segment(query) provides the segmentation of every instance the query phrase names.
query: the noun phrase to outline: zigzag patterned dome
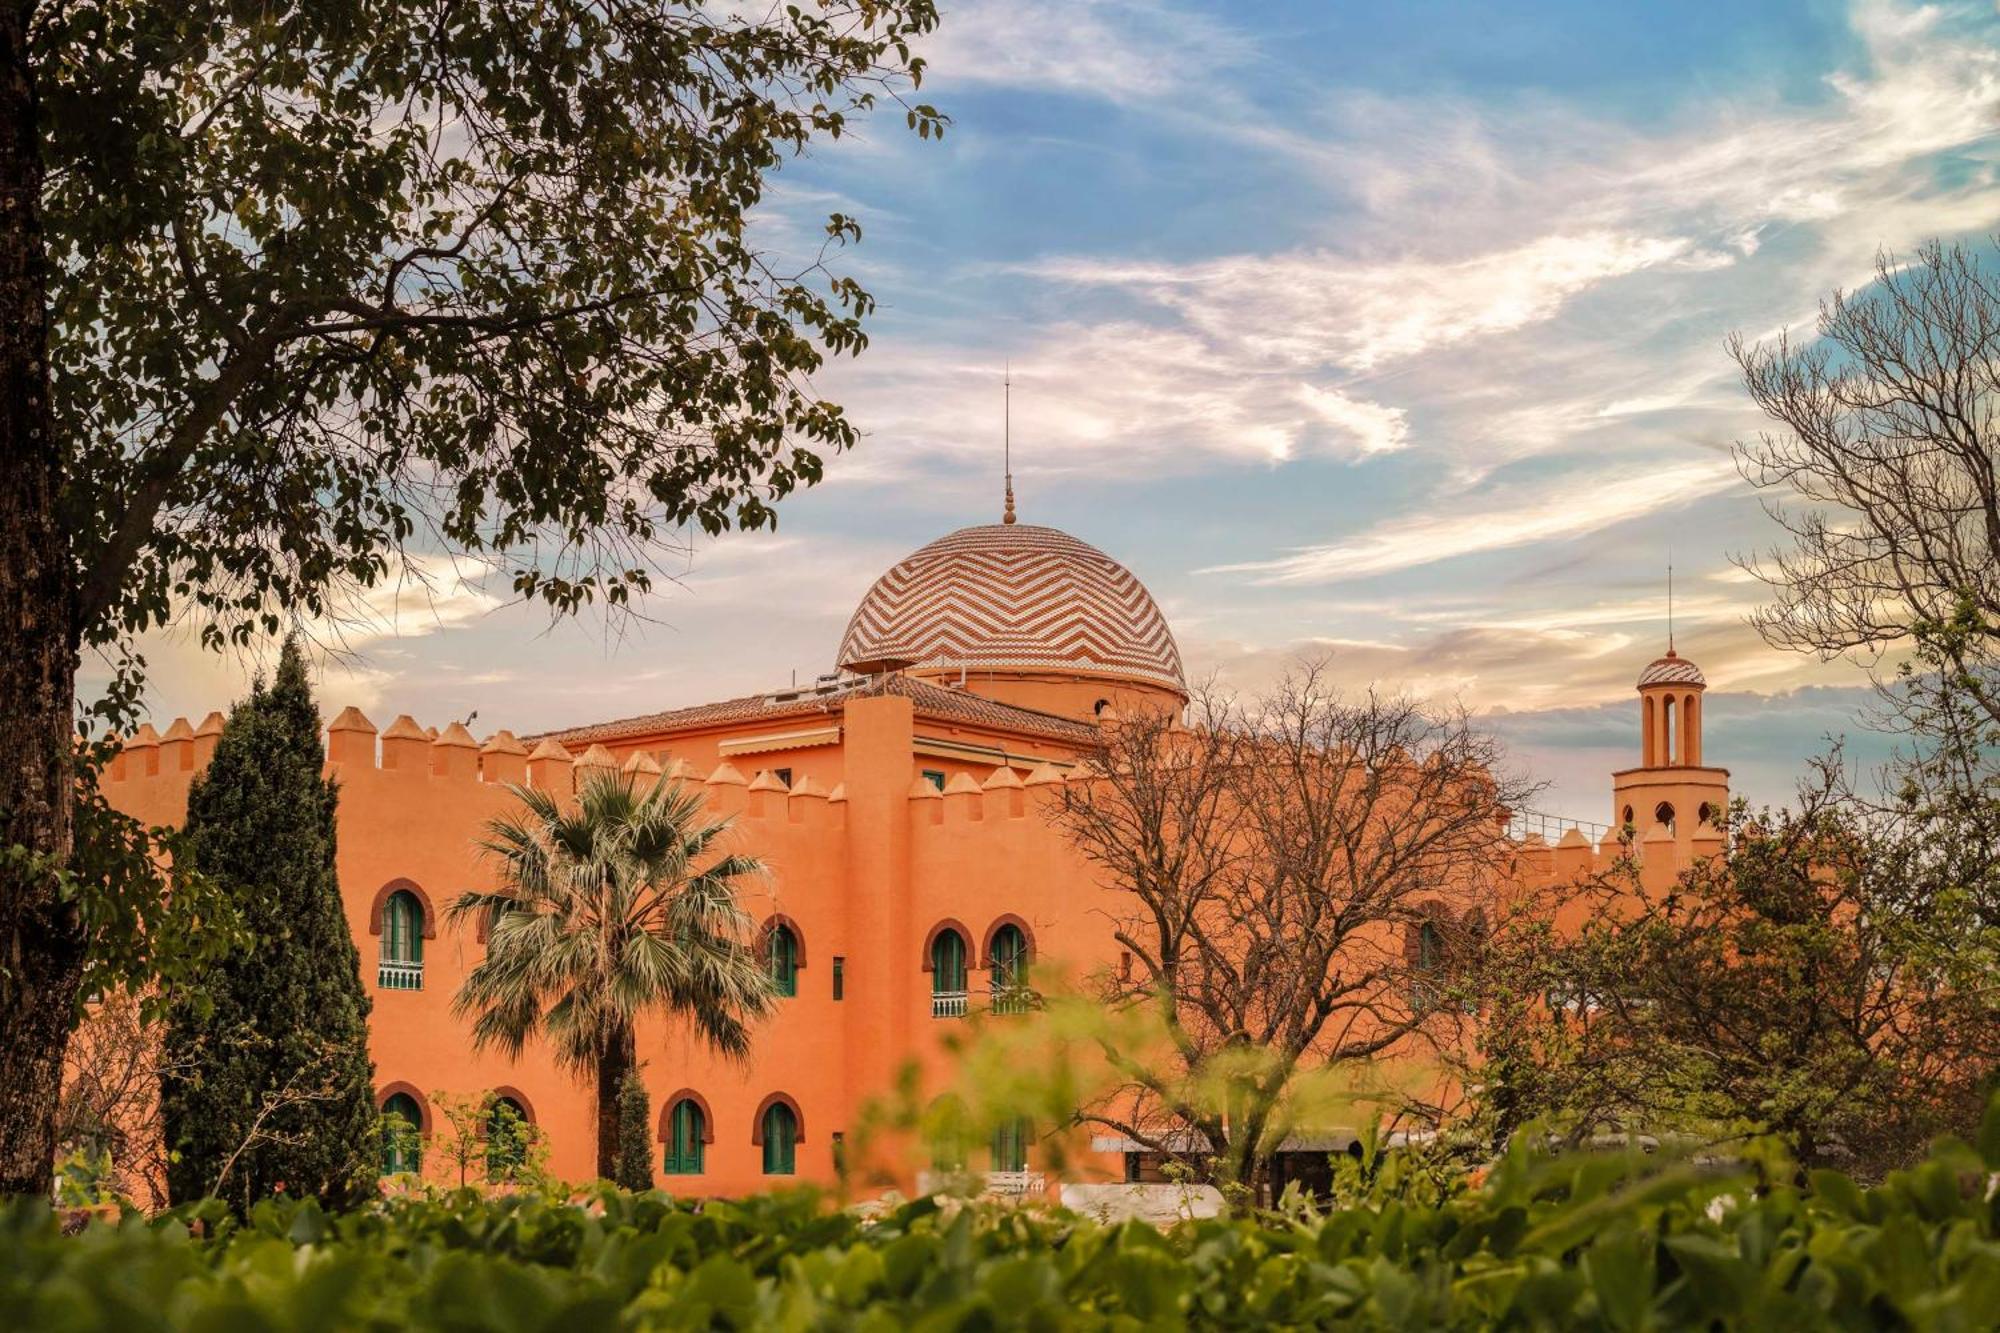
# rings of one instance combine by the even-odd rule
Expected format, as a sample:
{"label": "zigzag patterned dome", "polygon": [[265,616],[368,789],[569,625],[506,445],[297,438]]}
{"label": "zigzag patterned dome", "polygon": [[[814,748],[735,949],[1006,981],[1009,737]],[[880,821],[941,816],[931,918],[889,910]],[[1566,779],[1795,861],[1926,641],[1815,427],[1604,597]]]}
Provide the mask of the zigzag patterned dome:
{"label": "zigzag patterned dome", "polygon": [[1181,663],[1172,633],[1152,596],[1128,569],[1088,544],[1053,528],[1022,524],[996,524],[966,527],[924,546],[881,576],[858,605],[843,636],[837,662],[847,670],[866,671],[905,666],[946,670],[1070,670],[1133,678],[1186,693]]}

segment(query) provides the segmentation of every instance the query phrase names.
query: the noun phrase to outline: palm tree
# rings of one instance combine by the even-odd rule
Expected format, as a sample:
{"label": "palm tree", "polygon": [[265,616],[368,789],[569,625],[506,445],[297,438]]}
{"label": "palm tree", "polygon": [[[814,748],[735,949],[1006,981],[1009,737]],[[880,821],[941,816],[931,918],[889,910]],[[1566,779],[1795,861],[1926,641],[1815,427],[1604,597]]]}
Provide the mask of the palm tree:
{"label": "palm tree", "polygon": [[748,941],[750,920],[738,902],[738,882],[765,873],[756,859],[717,851],[730,819],[707,817],[701,791],[664,778],[642,795],[629,777],[597,773],[586,779],[574,804],[560,802],[546,791],[513,787],[522,809],[490,821],[479,847],[500,862],[499,888],[491,892],[465,892],[450,909],[454,920],[484,914],[489,922],[487,956],[468,976],[454,1001],[455,1013],[472,1016],[475,1048],[496,1047],[516,1058],[532,1034],[546,1038],[562,1066],[594,1077],[597,1095],[597,1172],[613,1176],[620,1081],[635,1062],[635,1022],[648,1009],[681,1016],[720,1054],[747,1055],[753,1023],[772,1008],[776,987]]}

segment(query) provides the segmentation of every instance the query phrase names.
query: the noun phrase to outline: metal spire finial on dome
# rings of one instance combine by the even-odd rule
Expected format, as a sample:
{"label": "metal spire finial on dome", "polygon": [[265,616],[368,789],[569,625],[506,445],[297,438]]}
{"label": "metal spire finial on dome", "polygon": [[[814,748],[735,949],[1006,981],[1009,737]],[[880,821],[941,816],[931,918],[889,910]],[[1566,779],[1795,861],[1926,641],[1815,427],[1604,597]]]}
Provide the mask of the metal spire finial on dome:
{"label": "metal spire finial on dome", "polygon": [[1667,564],[1667,624],[1669,641],[1667,655],[1675,657],[1673,606],[1673,568],[1669,549]]}
{"label": "metal spire finial on dome", "polygon": [[1004,363],[1003,376],[1003,452],[1005,475],[1005,496],[1002,523],[1009,525],[1016,524],[1015,504],[1011,472],[1011,361]]}

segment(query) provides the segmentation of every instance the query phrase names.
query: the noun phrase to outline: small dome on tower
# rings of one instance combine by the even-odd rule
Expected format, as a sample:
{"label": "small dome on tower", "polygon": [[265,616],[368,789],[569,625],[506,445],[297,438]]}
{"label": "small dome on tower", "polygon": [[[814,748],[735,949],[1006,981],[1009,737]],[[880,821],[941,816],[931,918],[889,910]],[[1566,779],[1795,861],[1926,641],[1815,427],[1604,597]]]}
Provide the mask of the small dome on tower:
{"label": "small dome on tower", "polygon": [[1705,678],[1699,667],[1690,660],[1680,658],[1671,648],[1666,655],[1651,662],[1641,673],[1636,684],[1640,688],[1659,684],[1688,685],[1705,688]]}

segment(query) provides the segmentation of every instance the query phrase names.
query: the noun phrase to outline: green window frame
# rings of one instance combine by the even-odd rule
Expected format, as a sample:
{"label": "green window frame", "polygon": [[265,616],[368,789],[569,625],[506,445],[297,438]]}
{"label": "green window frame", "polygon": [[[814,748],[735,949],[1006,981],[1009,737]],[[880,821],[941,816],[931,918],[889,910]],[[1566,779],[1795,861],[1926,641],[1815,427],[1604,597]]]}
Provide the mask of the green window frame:
{"label": "green window frame", "polygon": [[422,1110],[408,1093],[397,1092],[386,1098],[381,1107],[383,1160],[381,1174],[392,1175],[405,1173],[420,1174],[422,1169]]}
{"label": "green window frame", "polygon": [[762,1168],[765,1175],[796,1175],[796,1146],[798,1134],[797,1118],[790,1106],[783,1102],[774,1102],[764,1112],[762,1124]]}
{"label": "green window frame", "polygon": [[1425,921],[1420,924],[1418,932],[1416,966],[1419,971],[1427,975],[1435,975],[1443,969],[1445,958],[1445,949],[1442,934],[1433,922]]}
{"label": "green window frame", "polygon": [[378,988],[394,990],[420,990],[422,986],[424,911],[418,899],[410,891],[400,889],[389,895],[383,907],[379,951]]}
{"label": "green window frame", "polygon": [[844,1000],[844,956],[834,956],[832,963],[832,998],[835,1002]]}
{"label": "green window frame", "polygon": [[682,1098],[671,1108],[663,1172],[668,1175],[699,1175],[704,1173],[706,1122],[700,1106],[691,1098]]}
{"label": "green window frame", "polygon": [[766,941],[766,959],[770,976],[778,994],[784,997],[795,997],[797,993],[798,941],[791,928],[781,923],[771,928]]}
{"label": "green window frame", "polygon": [[966,991],[966,943],[964,937],[955,929],[948,928],[939,932],[931,945],[932,987],[934,994]]}
{"label": "green window frame", "polygon": [[1002,926],[994,935],[990,949],[992,986],[996,991],[1018,989],[1026,985],[1028,978],[1029,954],[1025,933],[1017,926],[1010,923]]}
{"label": "green window frame", "polygon": [[500,1096],[495,1098],[488,1110],[486,1125],[486,1168],[489,1179],[504,1178],[526,1163],[531,1124],[525,1108],[512,1097]]}
{"label": "green window frame", "polygon": [[946,775],[942,770],[926,769],[921,772],[922,779],[927,781],[937,790],[942,792],[946,784]]}
{"label": "green window frame", "polygon": [[988,946],[989,981],[992,1013],[1009,1014],[1025,1012],[1030,1006],[1028,987],[1029,949],[1025,932],[1014,923],[1006,923],[995,931]]}
{"label": "green window frame", "polygon": [[1017,1117],[1002,1121],[994,1130],[991,1141],[991,1171],[1018,1173],[1027,1171],[1028,1149],[1033,1137],[1032,1125],[1025,1117]]}

